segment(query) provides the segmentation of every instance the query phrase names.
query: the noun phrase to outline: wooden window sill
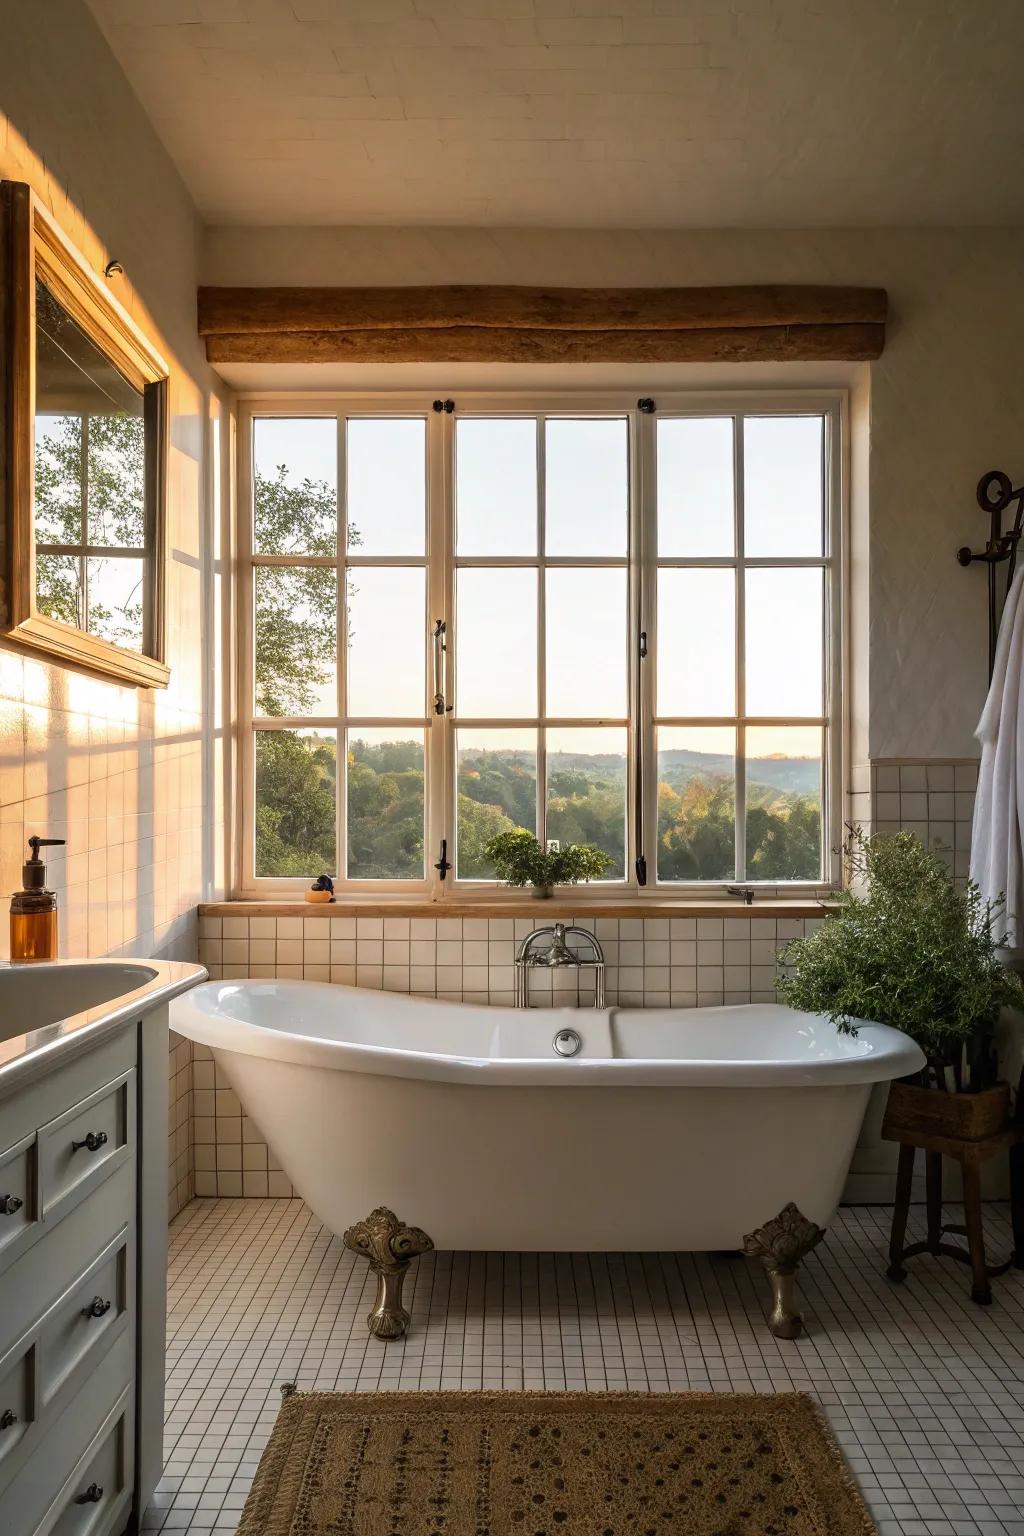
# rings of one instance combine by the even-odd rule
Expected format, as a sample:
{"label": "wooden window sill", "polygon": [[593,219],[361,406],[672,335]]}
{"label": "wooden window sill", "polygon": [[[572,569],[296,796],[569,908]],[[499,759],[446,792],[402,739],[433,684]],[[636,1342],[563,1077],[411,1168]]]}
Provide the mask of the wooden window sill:
{"label": "wooden window sill", "polygon": [[737,900],[623,901],[595,901],[591,898],[574,904],[570,898],[532,899],[497,901],[452,901],[348,899],[327,903],[308,903],[303,900],[241,900],[201,903],[198,908],[199,917],[323,917],[340,916],[418,918],[535,918],[539,927],[549,920],[570,917],[639,918],[812,918],[826,915],[833,907],[832,902],[811,897],[789,898],[766,897],[749,905]]}

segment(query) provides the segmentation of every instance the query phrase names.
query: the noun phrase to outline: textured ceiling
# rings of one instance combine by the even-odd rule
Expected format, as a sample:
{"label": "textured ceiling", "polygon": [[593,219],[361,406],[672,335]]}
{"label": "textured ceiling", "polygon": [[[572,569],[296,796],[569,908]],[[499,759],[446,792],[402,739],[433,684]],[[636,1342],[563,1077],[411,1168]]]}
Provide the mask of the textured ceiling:
{"label": "textured ceiling", "polygon": [[1024,25],[1023,0],[87,0],[208,222],[231,224],[387,224],[644,227],[1008,224],[1024,222],[1024,112],[1019,91]]}

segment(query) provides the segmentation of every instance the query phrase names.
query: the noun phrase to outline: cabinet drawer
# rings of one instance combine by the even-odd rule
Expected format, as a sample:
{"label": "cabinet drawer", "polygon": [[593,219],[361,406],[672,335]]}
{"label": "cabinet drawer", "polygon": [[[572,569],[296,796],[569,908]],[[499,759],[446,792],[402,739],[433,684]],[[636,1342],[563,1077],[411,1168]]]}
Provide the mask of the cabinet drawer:
{"label": "cabinet drawer", "polygon": [[[82,1387],[57,1416],[26,1437],[25,1452],[0,1495],[0,1530],[4,1536],[50,1536],[54,1532],[76,1536],[120,1536],[129,1512],[134,1466],[134,1402],[130,1340],[124,1331],[104,1357],[98,1361]],[[95,1483],[102,1492],[80,1504],[76,1502]]]}
{"label": "cabinet drawer", "polygon": [[[52,1229],[44,1228],[43,1233],[0,1277],[0,1361],[26,1336],[37,1332],[42,1320],[80,1281],[112,1243],[117,1242],[125,1229],[134,1234],[135,1200],[135,1168],[130,1162],[114,1172]],[[127,1279],[134,1285],[134,1272]]]}
{"label": "cabinet drawer", "polygon": [[[135,1347],[130,1322],[134,1299],[134,1242],[127,1226],[89,1262],[83,1273],[0,1358],[0,1493],[34,1452],[44,1444],[54,1422],[79,1390],[87,1391],[100,1365],[122,1339],[129,1363]],[[45,1243],[36,1252],[45,1253]]]}
{"label": "cabinet drawer", "polygon": [[20,1453],[28,1441],[35,1417],[35,1385],[38,1359],[34,1335],[22,1340],[0,1360],[0,1487],[4,1483],[14,1461],[22,1460]]}
{"label": "cabinet drawer", "polygon": [[38,1130],[38,1158],[41,1216],[44,1223],[55,1222],[116,1168],[133,1155],[135,1136],[135,1072],[133,1068],[102,1087]]}
{"label": "cabinet drawer", "polygon": [[36,1529],[34,1536],[98,1536],[109,1531],[116,1514],[125,1512],[130,1498],[133,1456],[130,1393],[125,1393],[99,1432],[52,1506]]}
{"label": "cabinet drawer", "polygon": [[81,1277],[44,1316],[39,1327],[39,1376],[38,1409],[41,1414],[66,1387],[73,1391],[73,1378],[85,1377],[93,1361],[108,1349],[113,1337],[125,1326],[129,1302],[131,1246],[128,1229],[124,1228],[85,1271]]}
{"label": "cabinet drawer", "polygon": [[33,1240],[39,1221],[36,1168],[36,1139],[34,1135],[26,1137],[0,1154],[0,1270],[10,1262]]}

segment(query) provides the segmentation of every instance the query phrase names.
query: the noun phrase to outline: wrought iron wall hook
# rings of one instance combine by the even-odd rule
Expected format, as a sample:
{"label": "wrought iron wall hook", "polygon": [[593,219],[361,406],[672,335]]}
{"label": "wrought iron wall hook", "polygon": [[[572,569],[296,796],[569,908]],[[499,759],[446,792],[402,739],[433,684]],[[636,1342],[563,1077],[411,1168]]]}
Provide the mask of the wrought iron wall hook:
{"label": "wrought iron wall hook", "polygon": [[[999,620],[1002,606],[998,599],[996,565],[1008,562],[1003,599],[1004,603],[1014,576],[1018,544],[1024,531],[1024,484],[1014,489],[1011,479],[1004,472],[993,470],[984,474],[978,483],[976,495],[978,506],[990,516],[989,537],[983,550],[975,551],[965,545],[957,550],[957,562],[964,568],[976,562],[986,563],[988,583],[989,679],[993,672]],[[1002,515],[1015,502],[1016,510],[1012,527],[1003,532]]]}

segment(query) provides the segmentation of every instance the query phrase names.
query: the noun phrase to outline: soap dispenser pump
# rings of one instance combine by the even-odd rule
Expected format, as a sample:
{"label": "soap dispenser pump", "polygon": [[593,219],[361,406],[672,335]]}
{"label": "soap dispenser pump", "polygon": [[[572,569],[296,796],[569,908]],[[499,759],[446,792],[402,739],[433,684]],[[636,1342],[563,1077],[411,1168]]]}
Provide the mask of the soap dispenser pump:
{"label": "soap dispenser pump", "polygon": [[33,836],[28,840],[32,855],[23,865],[23,888],[12,896],[10,910],[10,956],[12,961],[39,960],[53,960],[57,958],[58,946],[57,895],[45,887],[46,867],[39,855],[40,847],[63,846],[65,839],[47,839]]}

